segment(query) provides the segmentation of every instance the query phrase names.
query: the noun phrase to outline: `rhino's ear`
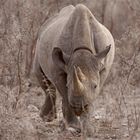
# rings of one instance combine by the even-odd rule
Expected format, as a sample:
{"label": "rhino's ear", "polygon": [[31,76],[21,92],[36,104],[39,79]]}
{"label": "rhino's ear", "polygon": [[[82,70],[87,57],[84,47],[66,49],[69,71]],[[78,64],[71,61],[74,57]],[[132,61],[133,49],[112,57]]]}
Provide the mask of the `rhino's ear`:
{"label": "rhino's ear", "polygon": [[111,46],[111,43],[110,45],[106,47],[106,49],[96,55],[96,59],[97,57],[100,61],[101,60],[106,57],[106,56],[110,50]]}
{"label": "rhino's ear", "polygon": [[54,48],[52,53],[52,57],[55,64],[59,66],[58,67],[64,70],[65,71],[66,70],[66,66],[69,59],[69,56],[67,55],[63,52],[62,51],[60,48]]}

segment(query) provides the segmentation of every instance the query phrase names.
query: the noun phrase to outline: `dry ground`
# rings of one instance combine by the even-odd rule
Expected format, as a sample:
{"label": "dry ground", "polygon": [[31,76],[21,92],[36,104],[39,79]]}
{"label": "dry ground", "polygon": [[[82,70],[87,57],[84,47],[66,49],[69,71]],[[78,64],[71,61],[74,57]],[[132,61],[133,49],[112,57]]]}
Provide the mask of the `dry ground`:
{"label": "dry ground", "polygon": [[[73,140],[71,139],[79,140],[84,139],[81,137],[73,137],[70,133],[65,130],[61,130],[62,120],[61,103],[61,99],[58,95],[57,104],[58,108],[57,109],[57,114],[58,118],[51,123],[43,122],[39,115],[40,109],[44,101],[44,95],[42,89],[39,87],[33,87],[29,88],[27,85],[23,88],[27,88],[20,95],[19,99],[16,102],[16,92],[18,92],[17,87],[11,90],[7,87],[0,86],[0,119],[1,117],[0,124],[0,139],[3,140],[57,140],[61,139],[66,140]],[[140,89],[134,89],[132,94],[124,97],[121,94],[120,97],[116,97],[115,92],[120,87],[115,87],[110,84],[105,86],[103,94],[99,96],[99,97],[94,104],[94,109],[92,115],[91,123],[93,124],[94,128],[94,137],[90,139],[99,140],[111,139],[118,140],[139,140],[140,136],[140,125],[139,127],[140,119],[139,113],[140,99]]]}

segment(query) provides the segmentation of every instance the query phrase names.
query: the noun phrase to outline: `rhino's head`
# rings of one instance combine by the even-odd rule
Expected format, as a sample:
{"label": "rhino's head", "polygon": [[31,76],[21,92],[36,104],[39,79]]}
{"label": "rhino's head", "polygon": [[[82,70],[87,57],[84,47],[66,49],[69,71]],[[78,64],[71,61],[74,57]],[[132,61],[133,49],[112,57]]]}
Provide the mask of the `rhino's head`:
{"label": "rhino's head", "polygon": [[71,56],[67,56],[60,48],[54,48],[53,53],[53,59],[56,64],[67,74],[67,82],[68,96],[68,100],[71,107],[75,113],[77,115],[81,115],[82,112],[87,111],[90,105],[94,100],[98,94],[99,93],[100,83],[100,73],[104,68],[103,64],[101,62],[102,59],[105,58],[108,53],[110,49],[110,46],[109,46],[104,50],[95,56],[89,49],[83,48],[75,50]]}

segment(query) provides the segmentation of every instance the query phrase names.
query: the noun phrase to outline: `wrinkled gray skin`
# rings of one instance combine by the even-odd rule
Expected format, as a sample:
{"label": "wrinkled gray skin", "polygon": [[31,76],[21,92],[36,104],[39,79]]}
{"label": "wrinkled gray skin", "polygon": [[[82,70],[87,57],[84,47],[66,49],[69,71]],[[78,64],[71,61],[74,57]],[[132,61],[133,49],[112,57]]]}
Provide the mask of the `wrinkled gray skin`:
{"label": "wrinkled gray skin", "polygon": [[34,63],[34,71],[40,83],[46,94],[46,100],[41,112],[41,117],[49,118],[48,121],[52,121],[55,116],[56,118],[55,98],[56,100],[55,89],[59,91],[62,97],[62,108],[64,117],[68,128],[74,132],[80,132],[77,116],[79,116],[82,120],[83,125],[87,128],[85,133],[89,133],[88,124],[90,106],[92,108],[92,104],[98,95],[109,73],[114,57],[114,41],[112,36],[108,30],[104,26],[98,22],[86,6],[79,4],[75,7],[71,5],[66,7],[61,10],[59,14],[47,21],[42,27],[40,31],[36,47]]}

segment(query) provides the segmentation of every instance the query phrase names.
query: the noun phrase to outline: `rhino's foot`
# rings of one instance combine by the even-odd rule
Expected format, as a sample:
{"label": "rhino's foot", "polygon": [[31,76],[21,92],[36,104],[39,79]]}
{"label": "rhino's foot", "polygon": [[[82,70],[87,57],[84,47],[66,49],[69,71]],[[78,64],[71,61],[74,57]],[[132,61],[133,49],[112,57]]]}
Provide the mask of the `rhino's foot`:
{"label": "rhino's foot", "polygon": [[44,120],[42,121],[49,122],[50,122],[57,118],[56,114],[55,116],[53,115],[48,115],[46,116],[42,116],[40,117]]}
{"label": "rhino's foot", "polygon": [[74,136],[80,137],[81,135],[81,129],[80,128],[76,128],[71,126],[72,127],[68,127],[67,130],[68,131]]}
{"label": "rhino's foot", "polygon": [[85,127],[83,126],[85,128],[78,127],[71,125],[67,127],[67,130],[73,134],[73,136],[79,136],[77,137],[84,136],[87,138],[92,138],[94,135],[94,127],[91,125],[87,125],[89,126],[85,125]]}
{"label": "rhino's foot", "polygon": [[60,123],[61,130],[65,131],[63,130],[65,130],[69,132],[74,136],[78,136],[77,137],[81,136],[81,130],[80,125],[79,125],[76,123],[66,123],[62,121]]}
{"label": "rhino's foot", "polygon": [[48,113],[49,114],[44,113],[43,109],[40,114],[40,117],[44,120],[42,121],[49,122],[50,122],[57,118],[56,112],[52,112],[52,111]]}
{"label": "rhino's foot", "polygon": [[81,129],[80,128],[76,128],[72,126],[68,126],[63,122],[65,121],[60,121],[60,127],[61,131],[62,131],[67,134],[74,137],[80,137],[81,135]]}

